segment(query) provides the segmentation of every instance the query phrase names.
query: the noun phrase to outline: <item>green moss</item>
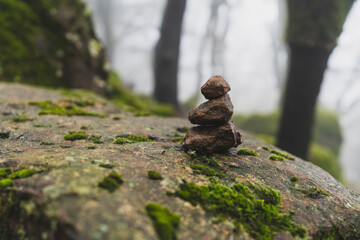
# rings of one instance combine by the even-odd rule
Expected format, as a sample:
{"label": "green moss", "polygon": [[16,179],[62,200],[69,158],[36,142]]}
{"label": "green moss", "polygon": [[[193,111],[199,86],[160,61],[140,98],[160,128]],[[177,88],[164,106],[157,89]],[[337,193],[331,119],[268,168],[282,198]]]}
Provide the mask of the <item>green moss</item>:
{"label": "green moss", "polygon": [[22,114],[12,119],[12,122],[20,123],[21,122],[32,121],[32,119],[28,118],[28,116],[24,114]]}
{"label": "green moss", "polygon": [[39,144],[42,145],[56,145],[54,144],[56,143],[43,141]]}
{"label": "green moss", "polygon": [[185,137],[185,136],[181,137],[175,137],[170,140],[173,142],[179,142],[180,144],[184,141]]}
{"label": "green moss", "polygon": [[256,239],[263,239],[268,240],[273,239],[277,232],[289,232],[293,237],[297,236],[303,238],[306,234],[306,230],[292,221],[294,212],[284,213],[280,213],[282,208],[281,204],[281,197],[278,191],[271,188],[252,184],[250,188],[238,183],[230,187],[215,183],[205,186],[199,186],[193,183],[185,183],[180,185],[180,189],[175,192],[174,195],[186,201],[190,202],[193,206],[199,205],[207,212],[217,217],[217,219],[232,219],[237,229],[243,229]]}
{"label": "green moss", "polygon": [[83,130],[87,130],[89,128],[86,126],[81,126],[80,129]]}
{"label": "green moss", "polygon": [[216,176],[220,178],[224,178],[225,176],[226,175],[209,167],[201,165],[191,165],[189,166],[193,169],[193,173],[197,174],[201,174],[204,175],[211,177],[212,176]]}
{"label": "green moss", "polygon": [[197,155],[196,151],[190,150],[189,149],[187,153],[190,157],[195,158]]}
{"label": "green moss", "polygon": [[238,155],[245,155],[258,156],[257,152],[253,150],[251,150],[247,148],[242,148],[244,149],[239,149],[237,152]]}
{"label": "green moss", "polygon": [[81,99],[81,96],[80,98],[68,99],[65,101],[75,104],[77,106],[81,107],[94,106],[95,104],[95,100],[91,99]]}
{"label": "green moss", "polygon": [[73,146],[69,145],[60,145],[60,147],[64,149],[71,148]]}
{"label": "green moss", "polygon": [[115,165],[106,163],[102,163],[98,165],[101,167],[111,169],[115,167]]}
{"label": "green moss", "polygon": [[26,178],[31,176],[36,173],[33,170],[29,169],[24,169],[11,173],[8,177],[8,178],[13,179]]}
{"label": "green moss", "polygon": [[88,149],[96,149],[98,147],[94,146],[88,146]]}
{"label": "green moss", "polygon": [[117,121],[122,119],[118,116],[114,116],[112,119],[116,121]]}
{"label": "green moss", "polygon": [[0,168],[0,180],[2,178],[6,178],[11,172],[10,168]]}
{"label": "green moss", "polygon": [[89,141],[91,141],[96,144],[101,144],[105,143],[101,140],[101,136],[92,135],[89,137]]}
{"label": "green moss", "polygon": [[216,157],[214,156],[208,156],[210,157],[202,156],[198,156],[197,159],[201,162],[207,165],[212,168],[217,170],[224,171],[224,169],[218,162]]}
{"label": "green moss", "polygon": [[188,132],[189,128],[190,127],[184,126],[182,127],[178,127],[176,130],[179,132],[184,133]]}
{"label": "green moss", "polygon": [[302,192],[305,193],[305,196],[313,198],[319,198],[329,196],[331,195],[322,189],[315,187],[310,187],[306,190],[308,191]]}
{"label": "green moss", "polygon": [[285,158],[291,160],[295,160],[295,159],[286,153],[284,152],[279,151],[275,149],[271,149],[270,152],[274,154]]}
{"label": "green moss", "polygon": [[14,184],[14,182],[10,179],[4,179],[0,180],[0,188],[4,188],[13,186]]}
{"label": "green moss", "polygon": [[64,137],[64,140],[68,140],[72,141],[86,139],[88,138],[88,135],[83,131],[77,131],[79,132],[73,131],[69,131],[68,134],[67,133]]}
{"label": "green moss", "polygon": [[106,115],[104,114],[92,112],[87,111],[81,108],[80,108],[74,104],[67,101],[62,101],[62,105],[54,103],[50,101],[39,101],[37,102],[29,102],[30,105],[36,105],[40,107],[40,111],[37,113],[40,115],[51,115],[72,116],[91,116],[102,117],[106,117]]}
{"label": "green moss", "polygon": [[159,204],[155,203],[148,203],[145,208],[148,215],[151,219],[153,223],[153,225],[157,233],[160,240],[172,240],[177,239],[176,235],[176,231],[178,228],[180,224],[180,217],[169,210],[169,209],[165,208]]}
{"label": "green moss", "polygon": [[162,175],[158,172],[153,170],[149,170],[151,171],[148,171],[147,175],[149,179],[156,180],[161,180],[163,179]]}
{"label": "green moss", "polygon": [[270,148],[267,146],[262,146],[262,150],[263,149],[267,151],[270,151]]}
{"label": "green moss", "polygon": [[113,144],[121,144],[119,145],[126,144],[130,144],[134,143],[130,140],[126,138],[120,137],[121,138],[116,138],[118,139],[114,140]]}
{"label": "green moss", "polygon": [[312,186],[310,186],[306,188],[291,188],[291,189],[302,192],[306,197],[309,197],[314,199],[318,199],[324,197],[330,196],[330,194],[322,189]]}
{"label": "green moss", "polygon": [[49,127],[47,125],[43,124],[33,124],[33,127],[40,128],[44,128]]}
{"label": "green moss", "polygon": [[271,188],[272,187],[266,186],[264,187],[257,183],[256,185],[255,185],[250,182],[248,182],[249,186],[249,188],[253,190],[253,191],[259,198],[264,200],[265,203],[273,205],[279,205],[281,202],[281,197],[280,192],[276,190]]}
{"label": "green moss", "polygon": [[270,161],[271,160],[278,161],[286,161],[286,158],[283,157],[275,154],[273,154],[269,156]]}
{"label": "green moss", "polygon": [[151,140],[146,137],[141,136],[137,135],[130,135],[126,137],[120,137],[116,139],[113,143],[114,144],[128,144],[144,142],[152,142],[152,140]]}
{"label": "green moss", "polygon": [[293,182],[295,182],[299,180],[300,179],[296,176],[293,176],[289,179]]}
{"label": "green moss", "polygon": [[6,139],[10,138],[10,131],[5,131],[7,132],[0,132],[0,139]]}
{"label": "green moss", "polygon": [[98,181],[98,186],[101,188],[105,189],[110,192],[114,192],[124,181],[121,175],[113,171],[113,172],[110,173],[99,182]]}
{"label": "green moss", "polygon": [[[334,227],[321,229],[318,231],[313,235],[313,239],[326,240],[345,239],[353,239],[349,237],[345,237],[340,233],[340,229],[337,225],[333,225],[333,226]],[[355,229],[355,234],[353,234],[358,236]]]}

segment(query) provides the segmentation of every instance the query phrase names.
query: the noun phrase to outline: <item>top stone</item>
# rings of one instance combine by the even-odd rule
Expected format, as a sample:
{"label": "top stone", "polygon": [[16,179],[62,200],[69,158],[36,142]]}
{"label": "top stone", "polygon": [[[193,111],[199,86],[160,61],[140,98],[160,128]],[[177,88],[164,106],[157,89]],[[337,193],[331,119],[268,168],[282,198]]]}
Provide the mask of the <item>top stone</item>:
{"label": "top stone", "polygon": [[207,100],[208,99],[212,99],[217,98],[224,95],[231,90],[230,86],[229,85],[224,79],[223,77],[219,75],[214,75],[216,76],[212,76],[201,88],[201,92]]}

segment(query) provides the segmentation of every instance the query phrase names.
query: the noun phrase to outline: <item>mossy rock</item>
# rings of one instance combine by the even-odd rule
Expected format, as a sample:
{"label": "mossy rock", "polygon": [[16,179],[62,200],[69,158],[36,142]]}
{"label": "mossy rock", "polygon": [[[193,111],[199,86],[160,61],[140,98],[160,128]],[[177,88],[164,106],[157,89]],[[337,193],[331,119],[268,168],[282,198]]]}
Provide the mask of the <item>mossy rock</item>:
{"label": "mossy rock", "polygon": [[[0,171],[1,175],[0,200],[0,240],[15,239],[68,239],[174,239],[229,239],[303,239],[357,239],[360,231],[360,195],[350,191],[321,168],[300,159],[280,161],[269,161],[270,151],[262,148],[265,144],[247,132],[243,132],[244,143],[237,149],[232,149],[227,153],[208,156],[200,156],[193,152],[185,153],[180,144],[171,140],[180,127],[190,126],[187,120],[178,118],[138,117],[129,112],[120,109],[98,96],[93,106],[85,106],[87,110],[106,114],[105,118],[91,116],[39,115],[40,106],[24,104],[33,101],[44,101],[61,102],[64,96],[57,91],[47,90],[13,84],[0,83],[0,101],[1,131],[10,131],[9,138],[0,138]],[[70,131],[80,132],[83,125],[87,127],[85,131],[88,136],[101,136],[102,144],[97,144],[95,149],[89,150],[89,146],[94,144],[90,138],[71,142],[62,138]],[[116,136],[142,136],[155,140],[121,145],[113,144]],[[10,180],[9,176],[25,169],[32,169],[31,174],[24,174],[25,178],[14,178]],[[24,114],[34,121],[12,122],[12,117]],[[146,176],[150,170],[161,173],[162,179],[155,181]],[[258,156],[237,154],[237,150],[245,148],[256,152]],[[55,143],[53,145],[39,145],[43,141]],[[50,127],[33,127],[34,124],[43,124]],[[114,121],[113,116],[121,116],[121,121]],[[284,152],[270,145],[266,145],[271,149]],[[293,176],[297,177],[298,181],[290,181]],[[238,206],[248,206],[242,210]]]}
{"label": "mossy rock", "polygon": [[107,80],[109,69],[104,49],[95,35],[89,9],[83,1],[79,0],[20,0],[14,1],[0,0],[0,81],[18,82],[53,87],[80,88],[89,89],[103,95],[107,92]]}

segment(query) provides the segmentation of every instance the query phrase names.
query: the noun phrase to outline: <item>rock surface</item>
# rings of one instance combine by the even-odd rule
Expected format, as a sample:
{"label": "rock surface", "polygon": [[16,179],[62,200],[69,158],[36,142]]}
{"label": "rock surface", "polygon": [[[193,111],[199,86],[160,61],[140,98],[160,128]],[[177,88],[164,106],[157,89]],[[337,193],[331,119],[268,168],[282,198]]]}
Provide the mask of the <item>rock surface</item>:
{"label": "rock surface", "polygon": [[213,99],[224,95],[230,91],[231,89],[229,85],[224,79],[223,77],[219,75],[214,75],[216,76],[212,76],[201,88],[201,92],[207,100],[208,99]]}
{"label": "rock surface", "polygon": [[192,124],[207,125],[221,125],[227,123],[231,118],[233,114],[233,106],[229,95],[227,93],[226,95],[207,101],[203,103],[197,107],[191,110],[188,114],[188,118]]}
{"label": "rock surface", "polygon": [[[178,239],[255,239],[245,231],[236,234],[231,219],[226,219],[222,222],[213,221],[217,217],[177,197],[168,196],[166,192],[175,192],[184,181],[202,186],[210,184],[209,177],[195,173],[190,166],[194,164],[204,164],[198,159],[190,156],[183,151],[180,144],[172,141],[173,137],[182,133],[176,130],[189,124],[187,120],[174,118],[136,117],[129,113],[116,108],[109,102],[97,97],[95,105],[83,108],[89,111],[105,113],[109,117],[38,115],[39,106],[23,104],[32,101],[61,101],[66,97],[59,92],[34,88],[25,86],[0,83],[0,132],[10,132],[10,138],[0,139],[0,168],[9,168],[13,171],[25,168],[33,169],[36,173],[28,178],[14,179],[14,186],[0,190],[0,239],[50,239],[105,239],[109,240],[128,239],[158,239],[151,220],[147,215],[145,207],[149,202],[158,203],[180,216],[180,224],[177,233]],[[263,149],[264,145],[275,149],[245,132],[243,147],[256,151],[258,156],[237,155],[234,149],[224,154],[213,154],[223,170],[224,178],[218,179],[219,183],[228,186],[238,183],[247,184],[247,181],[271,187],[280,191],[284,213],[294,210],[293,220],[307,229],[309,239],[359,239],[360,227],[360,195],[350,191],[326,172],[310,163],[302,160],[270,161],[269,157],[271,153]],[[112,193],[98,187],[98,183],[112,171],[116,171],[122,175],[124,183]],[[101,135],[102,144],[95,144],[87,140],[67,141],[62,138],[69,131],[78,131],[82,129],[89,135]],[[149,137],[155,141],[121,145],[112,144],[116,136],[130,133]],[[316,187],[327,192],[329,196],[318,198],[310,198],[296,188]],[[150,180],[147,176],[148,170],[155,170],[162,174],[163,180],[156,181]],[[13,122],[12,118],[25,113],[30,120],[22,122]],[[278,239],[294,239],[287,233],[277,233]],[[295,183],[290,181],[291,176],[297,176],[299,180]],[[43,141],[55,143],[53,145],[40,145]],[[121,120],[113,120],[115,116],[121,117]],[[95,149],[87,149],[93,145],[97,145]],[[101,167],[114,165],[112,169]],[[59,146],[71,146],[66,149]]]}
{"label": "rock surface", "polygon": [[194,150],[198,153],[208,154],[209,153],[221,153],[226,151],[230,148],[236,147],[242,143],[241,135],[239,129],[235,128],[237,127],[231,123],[227,123],[220,126],[204,126],[192,127],[187,133],[183,142],[183,146],[186,151],[190,150]]}

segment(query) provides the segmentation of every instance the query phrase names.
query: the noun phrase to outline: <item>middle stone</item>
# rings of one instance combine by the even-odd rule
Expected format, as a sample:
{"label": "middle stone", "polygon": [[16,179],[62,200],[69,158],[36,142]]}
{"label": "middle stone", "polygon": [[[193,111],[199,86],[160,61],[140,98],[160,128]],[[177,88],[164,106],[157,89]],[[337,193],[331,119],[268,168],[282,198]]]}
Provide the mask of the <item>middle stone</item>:
{"label": "middle stone", "polygon": [[221,125],[227,123],[231,118],[233,114],[233,106],[230,97],[227,93],[226,95],[213,99],[203,103],[196,108],[192,109],[188,114],[188,118],[192,124],[197,124],[205,126],[206,125]]}

